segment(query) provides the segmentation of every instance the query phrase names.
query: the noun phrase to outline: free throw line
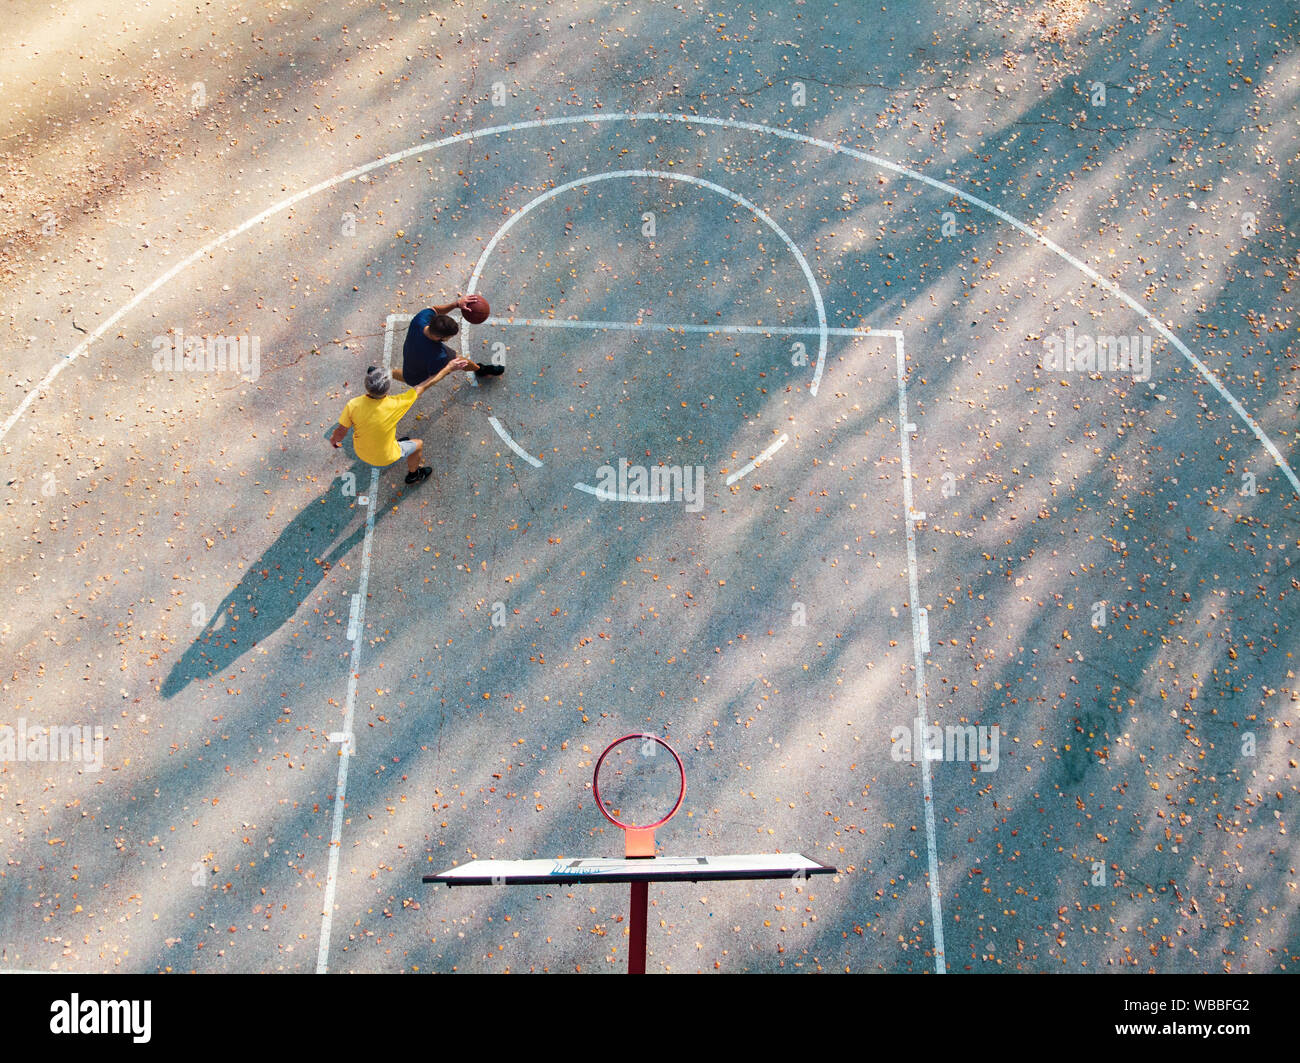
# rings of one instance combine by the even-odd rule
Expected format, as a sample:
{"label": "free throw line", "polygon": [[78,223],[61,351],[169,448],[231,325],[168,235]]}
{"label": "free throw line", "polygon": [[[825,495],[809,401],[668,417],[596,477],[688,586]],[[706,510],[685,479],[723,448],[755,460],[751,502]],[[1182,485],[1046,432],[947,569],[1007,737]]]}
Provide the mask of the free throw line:
{"label": "free throw line", "polygon": [[776,326],[721,324],[711,325],[680,323],[660,323],[636,321],[536,318],[502,318],[492,317],[485,323],[490,325],[584,330],[639,331],[678,333],[819,336],[822,332],[834,336],[883,336],[896,338],[901,334],[896,330],[883,330],[860,327],[827,327],[823,330],[817,325],[795,326]]}

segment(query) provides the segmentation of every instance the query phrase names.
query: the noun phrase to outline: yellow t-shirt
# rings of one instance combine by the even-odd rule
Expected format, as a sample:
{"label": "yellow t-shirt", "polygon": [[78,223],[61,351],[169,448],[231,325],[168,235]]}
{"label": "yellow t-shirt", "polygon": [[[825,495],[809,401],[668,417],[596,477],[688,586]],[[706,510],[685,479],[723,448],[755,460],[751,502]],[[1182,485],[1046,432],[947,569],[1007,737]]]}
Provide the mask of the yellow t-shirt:
{"label": "yellow t-shirt", "polygon": [[401,458],[401,449],[396,439],[396,426],[418,397],[416,390],[412,388],[397,396],[389,395],[377,399],[364,395],[349,400],[339,418],[340,425],[354,429],[354,448],[358,457],[370,465],[380,467],[389,465]]}

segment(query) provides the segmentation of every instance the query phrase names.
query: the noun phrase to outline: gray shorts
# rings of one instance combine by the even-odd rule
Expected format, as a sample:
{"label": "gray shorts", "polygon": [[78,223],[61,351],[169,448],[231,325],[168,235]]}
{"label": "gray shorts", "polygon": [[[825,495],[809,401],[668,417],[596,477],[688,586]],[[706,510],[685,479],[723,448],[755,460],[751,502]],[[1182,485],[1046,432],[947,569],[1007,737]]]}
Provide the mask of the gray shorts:
{"label": "gray shorts", "polygon": [[398,460],[399,461],[408,457],[417,450],[417,442],[414,440],[409,439],[398,442],[401,449],[401,454]]}

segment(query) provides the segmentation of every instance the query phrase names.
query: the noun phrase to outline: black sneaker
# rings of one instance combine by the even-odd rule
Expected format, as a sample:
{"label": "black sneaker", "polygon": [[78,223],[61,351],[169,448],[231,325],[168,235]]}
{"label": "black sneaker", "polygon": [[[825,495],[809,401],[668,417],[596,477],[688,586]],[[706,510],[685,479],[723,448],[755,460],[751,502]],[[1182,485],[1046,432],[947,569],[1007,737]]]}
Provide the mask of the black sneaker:
{"label": "black sneaker", "polygon": [[415,485],[423,482],[428,479],[432,472],[432,467],[421,467],[416,472],[407,474],[404,482],[408,485]]}
{"label": "black sneaker", "polygon": [[490,364],[488,365],[482,365],[475,371],[475,376],[480,378],[491,376],[498,376],[504,374],[505,368],[503,365]]}

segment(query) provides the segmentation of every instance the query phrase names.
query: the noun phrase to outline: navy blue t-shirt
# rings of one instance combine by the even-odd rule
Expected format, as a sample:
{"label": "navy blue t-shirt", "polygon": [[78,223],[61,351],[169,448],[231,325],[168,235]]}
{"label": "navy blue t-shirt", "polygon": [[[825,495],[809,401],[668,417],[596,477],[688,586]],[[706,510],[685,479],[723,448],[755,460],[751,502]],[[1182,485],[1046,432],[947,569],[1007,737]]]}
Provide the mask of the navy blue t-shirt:
{"label": "navy blue t-shirt", "polygon": [[402,372],[405,383],[414,386],[435,375],[456,355],[446,344],[428,339],[424,334],[424,328],[432,322],[437,313],[432,309],[427,307],[414,316],[410,323],[404,343]]}

